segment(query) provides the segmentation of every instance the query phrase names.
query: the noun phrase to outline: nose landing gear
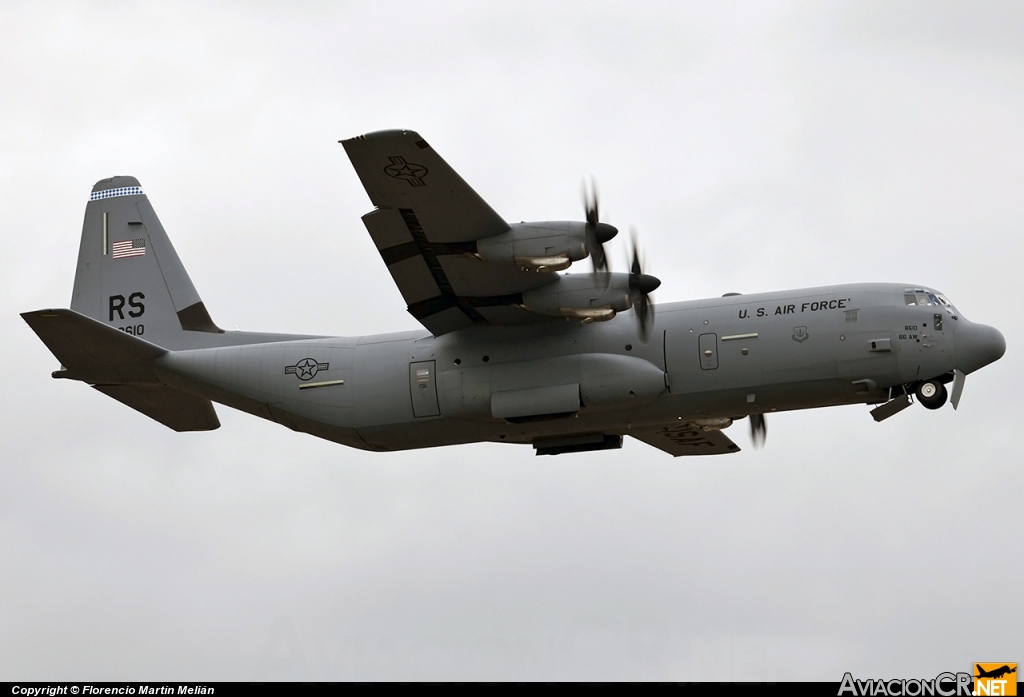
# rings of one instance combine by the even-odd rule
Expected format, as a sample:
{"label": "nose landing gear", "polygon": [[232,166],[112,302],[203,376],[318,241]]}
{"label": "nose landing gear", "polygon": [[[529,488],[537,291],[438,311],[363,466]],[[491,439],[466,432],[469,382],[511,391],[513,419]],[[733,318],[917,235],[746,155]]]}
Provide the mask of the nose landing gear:
{"label": "nose landing gear", "polygon": [[915,390],[915,394],[919,402],[925,407],[932,410],[941,408],[947,402],[947,391],[944,385],[938,380],[929,380],[918,384]]}

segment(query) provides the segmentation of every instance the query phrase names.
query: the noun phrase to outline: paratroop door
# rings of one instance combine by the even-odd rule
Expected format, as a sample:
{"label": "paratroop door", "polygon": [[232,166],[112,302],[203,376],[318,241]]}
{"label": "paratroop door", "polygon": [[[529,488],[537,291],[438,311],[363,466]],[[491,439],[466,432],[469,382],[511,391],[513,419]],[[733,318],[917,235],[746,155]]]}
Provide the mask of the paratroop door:
{"label": "paratroop door", "polygon": [[435,360],[410,362],[410,387],[413,411],[415,417],[439,416],[439,411],[436,387],[436,377]]}

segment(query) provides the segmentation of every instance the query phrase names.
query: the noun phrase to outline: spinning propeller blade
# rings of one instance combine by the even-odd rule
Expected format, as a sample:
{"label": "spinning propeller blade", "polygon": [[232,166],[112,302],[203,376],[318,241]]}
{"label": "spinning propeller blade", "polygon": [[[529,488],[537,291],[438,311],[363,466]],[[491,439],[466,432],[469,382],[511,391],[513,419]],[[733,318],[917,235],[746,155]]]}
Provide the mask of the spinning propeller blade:
{"label": "spinning propeller blade", "polygon": [[602,274],[606,285],[610,268],[603,244],[614,238],[618,231],[614,226],[600,222],[598,196],[596,182],[592,179],[589,188],[584,180],[582,188],[582,195],[586,219],[586,247],[591,258],[595,272]]}
{"label": "spinning propeller blade", "polygon": [[767,428],[765,417],[761,414],[751,414],[749,417],[750,424],[751,438],[754,448],[758,450],[764,446],[766,440]]}
{"label": "spinning propeller blade", "polygon": [[629,288],[631,301],[638,320],[640,336],[642,343],[646,344],[649,340],[654,321],[654,304],[649,295],[662,284],[656,277],[643,273],[637,237],[636,229],[631,227],[631,263],[629,277]]}

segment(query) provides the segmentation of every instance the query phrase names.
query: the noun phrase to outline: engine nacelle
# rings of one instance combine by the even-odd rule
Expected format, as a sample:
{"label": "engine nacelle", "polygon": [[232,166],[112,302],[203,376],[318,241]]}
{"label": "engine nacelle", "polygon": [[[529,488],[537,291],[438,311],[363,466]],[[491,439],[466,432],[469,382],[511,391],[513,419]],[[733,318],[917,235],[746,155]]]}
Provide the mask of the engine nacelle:
{"label": "engine nacelle", "polygon": [[604,277],[598,274],[566,275],[559,276],[557,282],[523,293],[523,308],[534,313],[552,316],[572,317],[588,322],[610,320],[617,313],[629,309],[632,305],[629,287],[629,274],[611,273]]}
{"label": "engine nacelle", "polygon": [[513,223],[507,233],[477,241],[477,256],[486,261],[497,263],[513,263],[525,270],[544,272],[558,271],[569,267],[573,261],[578,261],[588,256],[586,245],[586,224],[581,222],[554,222]]}

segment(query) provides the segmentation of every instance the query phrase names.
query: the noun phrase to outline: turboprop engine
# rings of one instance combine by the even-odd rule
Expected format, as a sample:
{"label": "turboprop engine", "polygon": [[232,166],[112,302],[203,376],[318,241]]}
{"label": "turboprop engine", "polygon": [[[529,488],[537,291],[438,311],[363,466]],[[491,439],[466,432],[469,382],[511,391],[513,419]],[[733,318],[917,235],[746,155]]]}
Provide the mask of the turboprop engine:
{"label": "turboprop engine", "polygon": [[575,261],[582,260],[591,254],[594,240],[600,245],[613,238],[618,231],[613,226],[602,223],[593,226],[588,222],[554,221],[511,224],[509,231],[497,236],[484,239],[477,243],[476,256],[483,260],[494,263],[513,263],[525,270],[531,270],[544,273],[562,270],[569,267]]}
{"label": "turboprop engine", "polygon": [[577,318],[585,322],[610,320],[618,313],[629,309],[639,302],[646,302],[645,297],[660,285],[660,279],[643,273],[610,273],[606,274],[566,275],[559,276],[557,282],[523,293],[522,309],[539,314]]}
{"label": "turboprop engine", "polygon": [[612,273],[604,276],[595,274],[575,275],[562,275],[552,284],[523,293],[522,308],[542,315],[570,317],[586,321],[605,321],[614,317],[616,313],[629,309],[632,305],[629,290],[629,274]]}

